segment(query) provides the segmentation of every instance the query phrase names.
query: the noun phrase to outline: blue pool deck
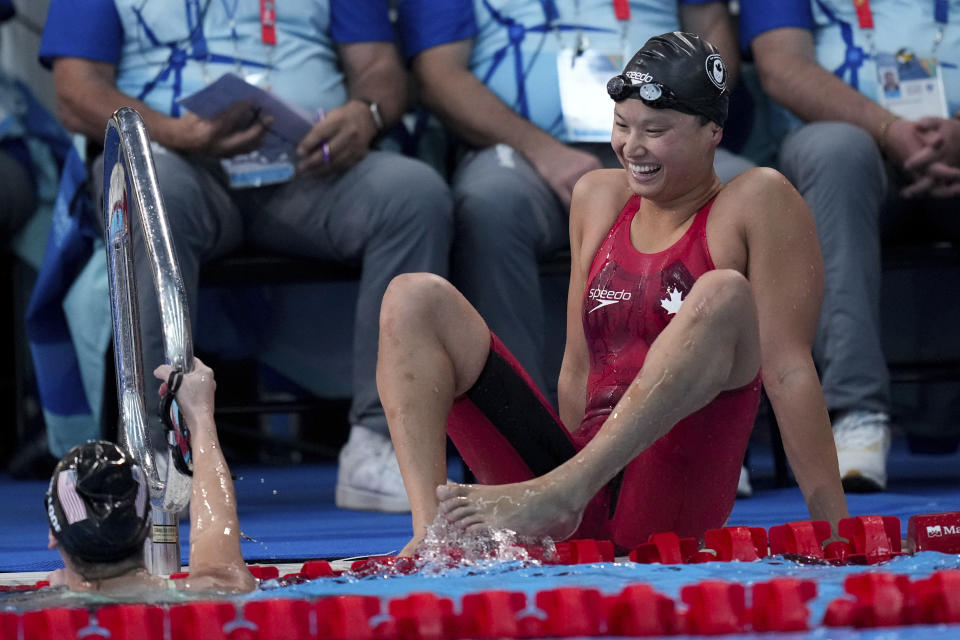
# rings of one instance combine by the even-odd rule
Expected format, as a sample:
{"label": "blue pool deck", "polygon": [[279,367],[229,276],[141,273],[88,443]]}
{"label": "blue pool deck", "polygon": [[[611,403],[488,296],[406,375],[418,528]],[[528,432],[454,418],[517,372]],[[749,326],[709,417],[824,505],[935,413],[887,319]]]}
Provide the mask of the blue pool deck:
{"label": "blue pool deck", "polygon": [[[243,553],[249,562],[276,563],[299,562],[308,559],[331,559],[369,555],[389,554],[401,548],[410,537],[410,517],[406,514],[382,514],[336,509],[333,496],[336,473],[335,464],[281,466],[239,466],[234,468],[241,526],[252,541],[243,541]],[[902,439],[895,439],[889,462],[889,491],[875,494],[852,494],[847,497],[851,515],[877,515],[898,516],[905,536],[907,520],[911,515],[960,510],[960,452],[947,455],[913,455]],[[39,481],[18,481],[0,473],[0,573],[53,570],[61,565],[56,552],[46,549],[47,526],[41,503],[47,482]],[[757,490],[752,498],[738,499],[728,524],[766,528],[809,517],[798,488],[772,489],[772,459],[767,450],[754,446],[749,457]],[[181,522],[183,560],[187,554],[187,523]]]}

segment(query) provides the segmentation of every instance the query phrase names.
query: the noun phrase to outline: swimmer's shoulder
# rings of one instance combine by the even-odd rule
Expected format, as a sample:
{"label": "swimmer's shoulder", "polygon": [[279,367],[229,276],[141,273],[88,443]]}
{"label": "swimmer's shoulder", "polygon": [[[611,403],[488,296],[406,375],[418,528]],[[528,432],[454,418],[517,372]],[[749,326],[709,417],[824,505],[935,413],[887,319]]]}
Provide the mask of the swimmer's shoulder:
{"label": "swimmer's shoulder", "polygon": [[572,229],[575,224],[589,224],[589,226],[605,226],[608,230],[627,201],[633,195],[626,180],[626,175],[623,169],[599,169],[589,172],[581,177],[574,188],[571,205]]}
{"label": "swimmer's shoulder", "polygon": [[792,184],[778,170],[768,167],[756,167],[748,170],[733,179],[725,185],[718,195],[714,206],[748,213],[767,210],[779,203],[799,196]]}
{"label": "swimmer's shoulder", "polygon": [[572,256],[572,265],[574,269],[582,269],[585,276],[594,255],[614,223],[627,200],[633,195],[627,183],[625,172],[621,169],[598,169],[585,174],[577,183],[573,192],[570,215],[570,244]]}
{"label": "swimmer's shoulder", "polygon": [[624,200],[631,195],[624,170],[620,169],[597,169],[584,174],[578,181],[574,189],[574,198],[580,197],[591,201],[604,200]]}
{"label": "swimmer's shoulder", "polygon": [[715,263],[745,269],[750,255],[764,247],[775,246],[785,237],[799,238],[815,232],[812,214],[800,194],[780,172],[770,168],[758,167],[749,170],[729,182],[718,194],[707,223],[707,233]]}

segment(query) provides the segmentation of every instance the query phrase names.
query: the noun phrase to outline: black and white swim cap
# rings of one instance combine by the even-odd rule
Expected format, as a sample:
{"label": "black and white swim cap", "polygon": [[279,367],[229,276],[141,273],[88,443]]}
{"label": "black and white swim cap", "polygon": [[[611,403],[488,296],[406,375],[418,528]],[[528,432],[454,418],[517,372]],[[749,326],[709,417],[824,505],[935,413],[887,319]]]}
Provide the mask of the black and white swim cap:
{"label": "black and white swim cap", "polygon": [[649,107],[664,109],[672,109],[694,115],[701,115],[723,127],[727,116],[729,97],[726,89],[727,75],[725,64],[716,47],[695,33],[672,32],[650,38],[626,65],[622,73],[612,78],[607,85],[608,94],[617,102],[629,98],[640,99]]}
{"label": "black and white swim cap", "polygon": [[141,469],[129,454],[113,443],[105,441],[90,441],[72,448],[57,464],[45,496],[45,504],[48,520],[54,536],[69,555],[88,562],[109,562],[125,558],[142,548],[148,529],[148,489]]}

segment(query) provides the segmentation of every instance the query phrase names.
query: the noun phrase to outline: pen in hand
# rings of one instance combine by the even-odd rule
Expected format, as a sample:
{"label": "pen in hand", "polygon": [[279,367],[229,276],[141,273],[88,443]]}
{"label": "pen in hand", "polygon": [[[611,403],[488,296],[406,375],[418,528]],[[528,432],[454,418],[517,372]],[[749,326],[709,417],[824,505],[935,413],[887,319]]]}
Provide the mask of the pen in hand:
{"label": "pen in hand", "polygon": [[[330,151],[329,144],[325,139],[322,143],[322,154],[323,162],[328,164],[330,161]],[[318,123],[324,119],[325,113],[323,109],[317,109],[317,119]]]}

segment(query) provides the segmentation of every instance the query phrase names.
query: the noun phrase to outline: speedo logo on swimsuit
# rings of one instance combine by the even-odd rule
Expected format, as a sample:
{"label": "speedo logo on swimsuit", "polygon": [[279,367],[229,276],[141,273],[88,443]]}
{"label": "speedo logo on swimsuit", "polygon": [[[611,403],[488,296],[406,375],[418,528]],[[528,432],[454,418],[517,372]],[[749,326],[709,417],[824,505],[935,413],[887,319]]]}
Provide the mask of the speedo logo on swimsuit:
{"label": "speedo logo on swimsuit", "polygon": [[616,291],[597,288],[589,289],[588,296],[589,299],[597,302],[597,305],[587,313],[591,313],[599,309],[608,305],[615,304],[621,301],[627,301],[631,299],[632,295],[629,291],[623,290]]}

